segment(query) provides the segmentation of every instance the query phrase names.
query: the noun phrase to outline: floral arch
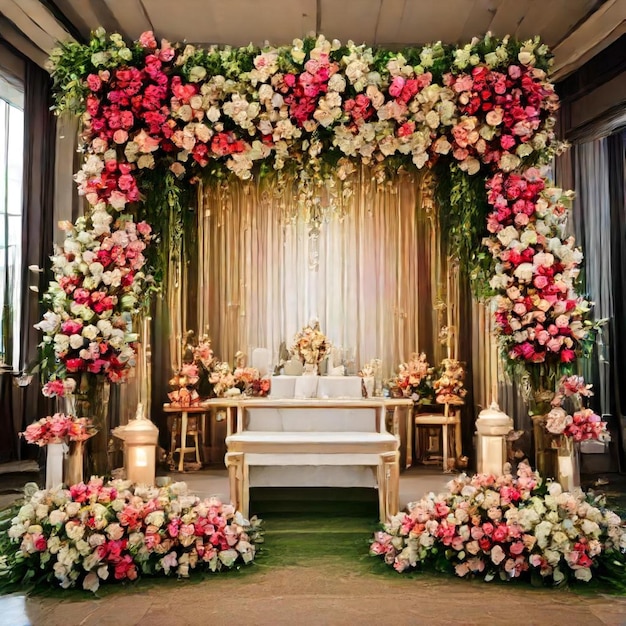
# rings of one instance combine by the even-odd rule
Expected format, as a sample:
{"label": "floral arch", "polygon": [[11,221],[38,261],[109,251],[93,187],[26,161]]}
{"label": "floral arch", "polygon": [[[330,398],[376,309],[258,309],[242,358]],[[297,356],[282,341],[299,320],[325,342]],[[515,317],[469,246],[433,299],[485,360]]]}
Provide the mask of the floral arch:
{"label": "floral arch", "polygon": [[97,31],[88,44],[66,43],[52,57],[55,108],[81,115],[85,160],[76,180],[91,209],[75,225],[65,224],[68,234],[64,249],[53,257],[55,279],[46,296],[50,309],[42,323],[45,393],[61,395],[80,376],[105,376],[113,382],[122,381],[134,364],[137,335],[128,331],[127,317],[142,310],[152,283],[147,267],[176,255],[188,211],[185,195],[198,180],[226,186],[231,178],[265,180],[278,187],[292,186],[301,208],[313,216],[320,190],[333,175],[337,197],[349,197],[350,183],[359,167],[369,166],[378,181],[392,181],[399,171],[430,168],[436,171],[441,218],[445,223],[450,253],[457,256],[479,292],[496,296],[496,326],[506,360],[544,378],[567,370],[579,355],[590,332],[589,303],[575,291],[582,255],[564,229],[570,193],[556,189],[545,177],[543,168],[561,147],[553,135],[558,98],[547,76],[550,54],[538,39],[523,42],[486,36],[461,47],[436,44],[396,52],[312,37],[283,47],[206,49],[157,41],[150,31],[129,45],[118,35]]}

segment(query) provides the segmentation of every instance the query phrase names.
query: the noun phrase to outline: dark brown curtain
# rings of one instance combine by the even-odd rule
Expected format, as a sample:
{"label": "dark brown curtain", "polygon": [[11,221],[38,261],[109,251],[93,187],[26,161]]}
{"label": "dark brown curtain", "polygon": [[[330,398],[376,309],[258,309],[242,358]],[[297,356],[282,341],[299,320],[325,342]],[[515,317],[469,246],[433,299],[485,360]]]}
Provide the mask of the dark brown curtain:
{"label": "dark brown curtain", "polygon": [[614,390],[612,411],[618,420],[619,441],[622,453],[619,459],[621,472],[625,469],[623,461],[626,456],[626,397],[626,192],[626,129],[608,138],[609,169],[609,186],[611,221],[611,249],[612,281],[614,316],[611,321],[610,331],[612,338],[610,359],[612,363],[612,386]]}
{"label": "dark brown curtain", "polygon": [[[23,365],[31,365],[37,362],[37,347],[42,335],[33,327],[40,319],[44,312],[40,300],[50,277],[50,266],[49,257],[52,253],[55,144],[56,121],[51,109],[50,76],[33,62],[27,61],[25,76],[25,95],[24,118],[25,131],[24,144],[22,250],[22,293],[21,358]],[[38,377],[36,375],[29,386],[19,390],[14,413],[14,429],[16,434],[32,421],[45,415],[50,409],[49,402],[41,395]],[[16,436],[17,456],[21,458],[25,450],[19,443]],[[28,269],[32,264],[44,269],[43,273],[33,273]],[[39,295],[28,288],[37,283]]]}

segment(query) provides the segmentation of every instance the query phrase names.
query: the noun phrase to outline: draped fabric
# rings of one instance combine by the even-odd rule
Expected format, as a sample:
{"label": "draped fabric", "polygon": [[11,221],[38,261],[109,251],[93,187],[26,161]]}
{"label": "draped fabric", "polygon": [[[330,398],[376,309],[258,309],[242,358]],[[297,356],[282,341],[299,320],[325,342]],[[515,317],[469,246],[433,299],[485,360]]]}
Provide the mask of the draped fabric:
{"label": "draped fabric", "polygon": [[584,142],[573,144],[569,161],[557,160],[557,184],[570,187],[572,179],[577,193],[568,229],[573,232],[585,255],[583,270],[584,288],[594,305],[593,316],[596,320],[606,320],[597,337],[590,359],[583,362],[583,374],[594,386],[595,395],[592,402],[597,413],[615,416],[609,420],[609,427],[615,439],[614,452],[621,447],[621,455],[616,455],[620,465],[626,452],[625,432],[626,420],[624,405],[625,374],[626,300],[626,209],[624,205],[624,187],[626,179],[625,156],[625,130],[607,137],[604,133],[613,131],[613,125],[606,126],[600,119],[596,128],[588,128],[581,137]]}
{"label": "draped fabric", "polygon": [[[605,138],[574,146],[575,186],[577,193],[573,208],[572,219],[577,241],[581,244],[585,253],[584,267],[585,287],[594,303],[594,319],[612,319],[613,312],[611,241],[608,235],[611,230],[611,213],[608,170],[608,144]],[[610,327],[605,326],[599,334],[593,359],[587,364],[588,370],[587,377],[595,380],[595,396],[600,410],[604,413],[610,413],[610,397],[612,385],[609,374]]]}
{"label": "draped fabric", "polygon": [[607,138],[609,154],[609,188],[611,212],[611,238],[612,286],[614,315],[609,327],[612,338],[610,356],[612,367],[610,383],[614,392],[614,406],[613,411],[618,421],[618,430],[622,453],[621,460],[626,454],[626,283],[626,129]]}
{"label": "draped fabric", "polygon": [[[33,327],[41,318],[43,311],[37,295],[27,287],[35,283],[41,294],[48,280],[49,256],[53,241],[53,203],[55,148],[55,118],[50,109],[49,74],[30,61],[26,61],[25,82],[25,100],[24,115],[25,127],[23,181],[22,274],[23,289],[21,315],[21,352],[22,366],[36,362],[40,334]],[[20,395],[21,411],[14,411],[14,422],[15,434],[35,419],[39,419],[50,410],[49,402],[40,393],[37,378]],[[33,274],[28,268],[33,265],[44,268],[44,274]]]}
{"label": "draped fabric", "polygon": [[199,332],[209,331],[216,355],[231,362],[238,349],[249,355],[257,347],[270,349],[273,363],[277,363],[282,342],[289,348],[296,332],[315,316],[333,345],[340,348],[345,364],[353,374],[369,359],[381,358],[386,376],[415,351],[424,351],[432,364],[446,355],[437,335],[447,321],[444,309],[446,286],[446,268],[439,246],[436,214],[418,179],[403,175],[383,189],[369,183],[366,171],[354,188],[352,205],[342,213],[330,210],[316,223],[293,214],[286,220],[284,200],[257,184],[230,184],[226,192],[216,187],[205,188],[199,208],[197,322]]}

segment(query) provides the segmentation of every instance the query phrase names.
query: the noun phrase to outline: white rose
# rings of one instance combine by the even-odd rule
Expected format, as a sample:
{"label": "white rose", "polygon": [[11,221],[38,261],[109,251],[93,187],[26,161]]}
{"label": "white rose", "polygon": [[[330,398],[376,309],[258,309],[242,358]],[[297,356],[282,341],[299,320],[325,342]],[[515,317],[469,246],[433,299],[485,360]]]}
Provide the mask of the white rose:
{"label": "white rose", "polygon": [[68,523],[65,527],[66,533],[69,539],[73,541],[77,541],[83,538],[85,530],[84,526],[80,523],[71,522],[73,523]]}
{"label": "white rose", "polygon": [[529,263],[522,263],[516,268],[514,272],[514,276],[522,282],[530,283],[533,278],[533,265]]}
{"label": "white rose", "polygon": [[535,62],[535,58],[533,54],[527,50],[522,49],[518,55],[518,60],[521,64],[526,65],[530,65]]}
{"label": "white rose", "polygon": [[581,568],[575,570],[575,578],[582,581],[586,582],[590,581],[592,577],[592,573],[590,569],[588,568]]}
{"label": "white rose", "polygon": [[508,247],[513,241],[517,240],[519,236],[518,232],[514,226],[508,226],[500,231],[497,236],[503,246]]}
{"label": "white rose", "polygon": [[51,511],[49,517],[49,523],[52,525],[56,525],[64,523],[68,517],[64,511],[58,509],[54,509],[56,510]]}
{"label": "white rose", "polygon": [[60,325],[61,319],[59,315],[51,311],[47,311],[44,315],[42,321],[35,325],[35,328],[40,330],[46,333],[50,333],[55,331]]}
{"label": "white rose", "polygon": [[529,245],[533,245],[537,243],[537,233],[533,230],[529,229],[523,231],[519,241],[523,244],[524,248],[528,247]]}
{"label": "white rose", "polygon": [[67,335],[59,334],[54,335],[55,352],[59,353],[67,351],[69,347],[70,339]]}
{"label": "white rose", "polygon": [[84,343],[84,338],[80,335],[76,334],[72,334],[69,339],[69,343],[72,349],[79,349],[83,347]]}
{"label": "white rose", "polygon": [[97,337],[98,333],[98,329],[96,326],[92,325],[88,325],[83,328],[82,333],[83,337],[84,337],[89,340],[93,340]]}
{"label": "white rose", "polygon": [[341,74],[337,73],[330,78],[328,85],[329,90],[341,93],[345,90],[346,86],[346,82],[344,78]]}
{"label": "white rose", "polygon": [[153,169],[155,164],[154,158],[152,154],[145,154],[138,158],[137,164],[138,168],[143,169]]}

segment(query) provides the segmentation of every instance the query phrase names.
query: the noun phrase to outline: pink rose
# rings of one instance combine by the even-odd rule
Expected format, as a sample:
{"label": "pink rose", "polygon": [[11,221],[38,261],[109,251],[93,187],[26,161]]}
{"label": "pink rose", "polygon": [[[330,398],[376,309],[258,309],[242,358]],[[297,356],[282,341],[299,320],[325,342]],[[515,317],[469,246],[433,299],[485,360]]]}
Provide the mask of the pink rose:
{"label": "pink rose", "polygon": [[94,74],[89,74],[87,78],[87,82],[88,86],[91,91],[96,92],[100,90],[102,86],[102,82],[99,76]]}
{"label": "pink rose", "polygon": [[487,123],[491,126],[495,126],[499,125],[502,121],[503,117],[503,112],[500,107],[496,107],[496,108],[492,110],[487,113],[486,118]]}
{"label": "pink rose", "polygon": [[560,329],[567,328],[569,325],[569,317],[565,315],[560,315],[556,318],[555,322],[556,326]]}
{"label": "pink rose", "polygon": [[140,45],[145,48],[153,50],[157,48],[157,43],[152,31],[146,31],[140,35],[139,40]]}
{"label": "pink rose", "polygon": [[140,234],[144,236],[148,236],[151,234],[152,230],[151,226],[144,221],[137,223],[137,230]]}
{"label": "pink rose", "polygon": [[521,75],[521,69],[520,67],[515,65],[511,65],[508,69],[508,73],[511,78],[515,80],[519,78]]}
{"label": "pink rose", "polygon": [[549,282],[547,277],[542,275],[537,275],[534,280],[534,284],[537,289],[543,289],[547,286]]}
{"label": "pink rose", "polygon": [[498,565],[504,560],[506,556],[501,546],[497,545],[491,549],[490,557],[492,561],[495,565]]}
{"label": "pink rose", "polygon": [[493,540],[497,542],[502,542],[506,540],[508,535],[508,531],[505,525],[501,524],[494,529],[493,536]]}
{"label": "pink rose", "polygon": [[509,150],[515,146],[516,142],[514,137],[510,135],[502,135],[500,138],[500,143],[501,147],[505,150]]}
{"label": "pink rose", "polygon": [[128,138],[128,134],[126,130],[121,129],[117,129],[113,135],[113,139],[115,143],[119,144],[123,144],[127,142]]}
{"label": "pink rose", "polygon": [[528,225],[529,221],[530,221],[529,216],[524,213],[520,213],[515,216],[514,221],[516,226],[521,227]]}
{"label": "pink rose", "polygon": [[563,342],[563,337],[558,336],[552,338],[547,342],[546,346],[549,351],[554,352],[559,352],[562,346]]}
{"label": "pink rose", "polygon": [[400,96],[404,87],[406,80],[401,76],[395,76],[388,90],[390,95],[395,98]]}
{"label": "pink rose", "polygon": [[61,328],[62,332],[67,335],[78,334],[82,331],[83,324],[81,320],[67,320],[61,324]]}

